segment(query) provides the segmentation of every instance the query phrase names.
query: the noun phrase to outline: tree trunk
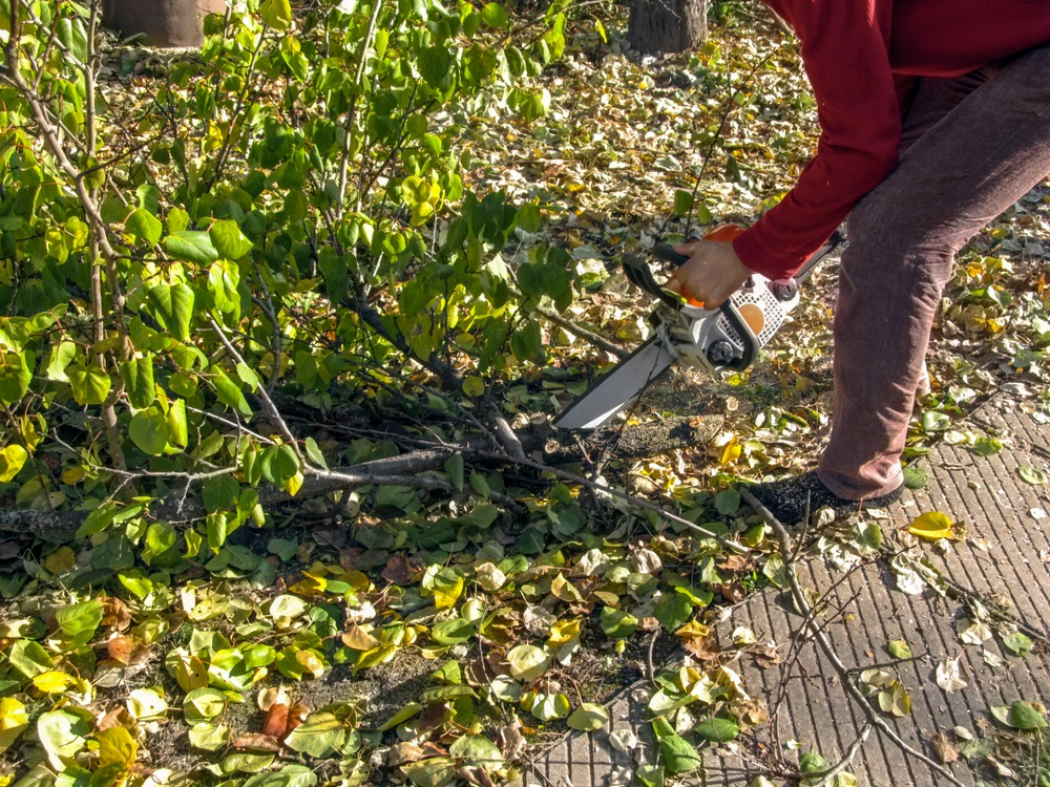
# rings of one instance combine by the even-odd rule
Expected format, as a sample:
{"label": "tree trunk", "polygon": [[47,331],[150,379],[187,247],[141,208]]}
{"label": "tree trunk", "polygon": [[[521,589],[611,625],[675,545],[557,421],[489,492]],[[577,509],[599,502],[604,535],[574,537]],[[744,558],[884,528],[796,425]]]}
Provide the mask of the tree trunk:
{"label": "tree trunk", "polygon": [[629,21],[628,37],[631,47],[646,55],[682,52],[697,47],[706,37],[708,29],[707,22],[708,0],[633,0]]}
{"label": "tree trunk", "polygon": [[226,13],[226,0],[103,0],[103,20],[107,26],[116,30],[126,37],[137,37],[136,42],[149,47],[200,47],[203,43],[202,20],[205,15],[212,13]]}

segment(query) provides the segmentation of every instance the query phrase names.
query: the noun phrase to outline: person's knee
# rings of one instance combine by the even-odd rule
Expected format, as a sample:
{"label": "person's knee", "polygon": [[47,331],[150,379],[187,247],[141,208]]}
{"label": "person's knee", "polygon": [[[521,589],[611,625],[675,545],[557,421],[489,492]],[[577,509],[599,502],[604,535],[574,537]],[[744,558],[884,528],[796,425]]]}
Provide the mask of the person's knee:
{"label": "person's knee", "polygon": [[885,290],[905,291],[925,301],[939,300],[943,286],[950,274],[956,251],[950,239],[942,237],[890,200],[872,194],[873,199],[864,199],[851,213],[847,226],[847,248],[842,257],[843,277],[860,293],[872,294]]}

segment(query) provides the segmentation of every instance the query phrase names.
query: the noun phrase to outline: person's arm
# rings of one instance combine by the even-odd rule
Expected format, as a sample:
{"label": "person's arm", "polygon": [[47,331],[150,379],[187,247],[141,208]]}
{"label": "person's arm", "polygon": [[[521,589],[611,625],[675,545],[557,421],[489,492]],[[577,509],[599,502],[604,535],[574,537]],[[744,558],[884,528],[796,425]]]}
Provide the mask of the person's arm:
{"label": "person's arm", "polygon": [[802,43],[802,58],[817,101],[821,134],[816,156],[801,172],[796,185],[781,201],[732,244],[737,256],[746,267],[773,279],[789,276],[825,241],[866,193],[876,186],[896,167],[900,130],[900,110],[896,86],[889,66],[888,41],[893,3],[889,0],[778,0],[772,4],[794,27]]}

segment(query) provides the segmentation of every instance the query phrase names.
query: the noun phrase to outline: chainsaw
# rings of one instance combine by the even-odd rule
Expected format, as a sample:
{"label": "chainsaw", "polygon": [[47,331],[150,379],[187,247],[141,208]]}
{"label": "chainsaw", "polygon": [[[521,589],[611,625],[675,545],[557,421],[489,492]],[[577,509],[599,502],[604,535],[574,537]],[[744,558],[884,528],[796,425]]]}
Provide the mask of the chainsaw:
{"label": "chainsaw", "polygon": [[[617,364],[555,418],[553,425],[559,429],[581,431],[597,429],[630,404],[676,362],[714,372],[725,370],[739,372],[749,368],[761,348],[774,336],[800,301],[799,285],[842,241],[838,232],[809,259],[792,279],[771,280],[756,273],[747,279],[742,287],[717,309],[705,309],[701,303],[661,287],[655,280],[650,266],[640,257],[628,254],[622,263],[627,279],[655,298],[657,303],[649,318],[653,331],[652,337]],[[653,255],[676,266],[684,264],[689,258],[674,251],[670,244],[657,244],[652,250]],[[743,232],[744,228],[734,225],[723,225],[704,236],[704,240],[728,242]]]}

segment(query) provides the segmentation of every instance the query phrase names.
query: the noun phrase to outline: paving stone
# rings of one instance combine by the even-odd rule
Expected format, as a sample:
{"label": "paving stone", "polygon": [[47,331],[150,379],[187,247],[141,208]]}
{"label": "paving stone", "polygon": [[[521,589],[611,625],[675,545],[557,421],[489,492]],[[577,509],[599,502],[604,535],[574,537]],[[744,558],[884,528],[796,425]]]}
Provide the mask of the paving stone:
{"label": "paving stone", "polygon": [[[857,671],[894,661],[885,647],[890,640],[906,639],[917,659],[893,665],[911,698],[911,714],[901,719],[883,716],[906,744],[937,761],[928,743],[934,734],[962,726],[976,733],[990,719],[989,708],[1020,699],[1050,703],[1050,648],[1037,648],[1024,659],[1014,657],[993,638],[979,646],[964,646],[956,632],[956,623],[968,615],[964,604],[928,590],[917,596],[901,592],[889,567],[882,562],[865,565],[846,576],[815,559],[798,566],[802,585],[829,593],[831,608],[842,607],[840,615],[824,629],[846,668]],[[884,528],[905,527],[921,512],[940,511],[966,526],[967,537],[943,553],[933,545],[922,546],[930,562],[962,591],[998,600],[1031,636],[1050,640],[1050,515],[1050,488],[1024,483],[1016,468],[1035,467],[1050,475],[1050,426],[1040,424],[1003,397],[986,404],[972,420],[977,427],[1002,438],[1007,448],[987,458],[963,447],[941,444],[923,460],[931,481],[925,489],[909,493]],[[792,763],[802,751],[817,750],[832,764],[844,756],[867,721],[860,707],[850,699],[830,663],[811,641],[790,662],[763,669],[756,658],[745,655],[731,666],[743,675],[748,694],[767,703],[772,719],[741,738],[737,745],[705,752],[706,774],[694,781],[710,785],[745,785],[778,753]],[[570,734],[535,756],[523,782],[544,787],[603,787],[625,783],[637,760],[654,761],[653,739],[646,713],[646,681],[622,691],[610,704],[611,723],[606,731]],[[949,783],[931,767],[907,755],[875,729],[861,747],[850,768],[862,785],[936,787]],[[726,640],[737,625],[750,627],[762,642],[775,641],[783,658],[803,621],[780,592],[756,593],[718,627]],[[965,667],[966,688],[949,694],[936,685],[936,667],[958,657]],[[633,753],[617,752],[610,743],[609,733],[631,726],[642,742]],[[964,760],[945,767],[965,786],[976,782]],[[1003,663],[994,669],[986,662],[985,652]],[[776,704],[778,686],[785,686],[783,700]]]}

